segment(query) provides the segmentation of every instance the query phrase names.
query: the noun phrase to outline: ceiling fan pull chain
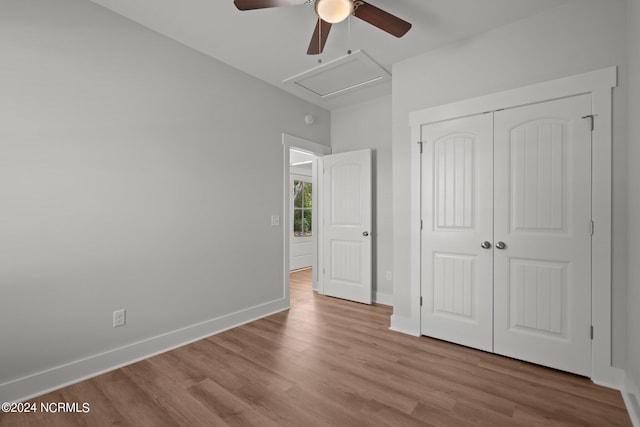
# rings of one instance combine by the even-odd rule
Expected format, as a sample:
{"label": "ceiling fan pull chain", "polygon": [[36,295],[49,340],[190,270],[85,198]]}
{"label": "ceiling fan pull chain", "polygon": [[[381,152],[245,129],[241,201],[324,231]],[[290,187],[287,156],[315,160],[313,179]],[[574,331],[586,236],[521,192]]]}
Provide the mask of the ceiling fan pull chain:
{"label": "ceiling fan pull chain", "polygon": [[348,49],[347,50],[347,54],[350,55],[351,53],[351,48],[350,50],[351,42],[351,28],[352,16],[354,15],[350,15],[348,18],[348,34],[347,45]]}
{"label": "ceiling fan pull chain", "polygon": [[318,19],[318,60],[318,64],[322,64],[322,52],[323,54],[322,45],[322,20],[319,16]]}

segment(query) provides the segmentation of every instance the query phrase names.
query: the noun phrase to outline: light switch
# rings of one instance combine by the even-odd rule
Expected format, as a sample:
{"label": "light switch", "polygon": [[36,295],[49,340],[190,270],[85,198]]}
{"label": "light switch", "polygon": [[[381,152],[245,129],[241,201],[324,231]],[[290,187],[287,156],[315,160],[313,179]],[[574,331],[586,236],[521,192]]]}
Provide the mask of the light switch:
{"label": "light switch", "polygon": [[271,218],[271,225],[274,226],[279,226],[280,224],[280,216],[278,215],[272,215]]}

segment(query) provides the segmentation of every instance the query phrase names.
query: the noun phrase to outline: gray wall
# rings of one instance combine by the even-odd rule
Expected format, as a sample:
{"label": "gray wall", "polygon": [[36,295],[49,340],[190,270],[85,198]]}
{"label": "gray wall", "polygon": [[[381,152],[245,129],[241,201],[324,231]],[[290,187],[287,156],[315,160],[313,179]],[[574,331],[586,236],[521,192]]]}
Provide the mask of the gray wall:
{"label": "gray wall", "polygon": [[[327,144],[331,135],[329,113],[84,0],[0,0],[0,248],[0,397],[11,381],[220,317],[239,312],[283,299],[283,230],[270,225],[271,214],[283,215],[283,164],[282,131]],[[112,310],[127,308],[127,326],[112,329]],[[303,118],[306,113],[316,116],[316,125],[306,127]]]}
{"label": "gray wall", "polygon": [[394,65],[393,72],[393,178],[394,315],[411,317],[409,292],[410,218],[410,142],[409,113],[429,107],[620,64],[620,85],[614,92],[614,166],[613,255],[613,357],[615,366],[624,366],[626,333],[626,180],[626,39],[626,2],[617,0],[609,1],[586,0],[574,5],[562,6]]}
{"label": "gray wall", "polygon": [[[627,313],[628,317],[627,342],[627,378],[633,382],[637,398],[640,399],[640,332],[638,328],[640,323],[640,178],[640,119],[640,0],[629,0],[628,22],[629,36],[628,42],[629,62],[629,118],[628,181],[629,185],[628,200],[629,209],[628,214],[629,221],[628,228],[628,274]],[[640,412],[636,415],[640,418]]]}
{"label": "gray wall", "polygon": [[373,246],[373,272],[374,300],[384,304],[392,304],[393,286],[393,273],[391,280],[387,280],[386,273],[393,270],[392,212],[391,159],[391,97],[387,96],[373,101],[338,110],[333,110],[331,114],[331,138],[332,152],[337,153],[367,148],[373,148],[374,178],[374,202],[373,219],[374,223]]}

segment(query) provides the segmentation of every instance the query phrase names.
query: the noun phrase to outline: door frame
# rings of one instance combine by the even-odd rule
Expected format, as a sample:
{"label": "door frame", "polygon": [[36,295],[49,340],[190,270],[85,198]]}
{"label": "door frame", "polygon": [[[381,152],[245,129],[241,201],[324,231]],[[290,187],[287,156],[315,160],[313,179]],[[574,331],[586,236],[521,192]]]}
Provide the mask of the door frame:
{"label": "door frame", "polygon": [[[290,306],[290,240],[291,217],[290,200],[291,195],[290,180],[290,149],[294,149],[312,154],[318,157],[331,154],[331,147],[289,134],[283,132],[282,136],[283,152],[283,273],[283,298],[285,299],[287,306]],[[317,160],[316,158],[312,176],[312,181],[314,185],[313,198],[313,204],[317,212],[319,211],[318,198]],[[316,248],[312,269],[313,269],[313,289],[319,292],[318,267],[318,249]],[[317,215],[314,215],[312,229],[318,232],[315,242],[317,246],[321,240],[320,231],[317,222]]]}
{"label": "door frame", "polygon": [[514,89],[417,111],[410,114],[411,138],[411,253],[410,264],[411,316],[409,324],[403,325],[405,332],[415,335],[421,335],[420,301],[421,289],[421,155],[421,126],[442,121],[583,94],[591,94],[594,129],[592,133],[593,148],[592,159],[592,217],[595,224],[595,232],[592,239],[592,321],[594,331],[592,343],[592,362],[591,379],[597,384],[620,389],[623,383],[623,371],[613,367],[611,358],[612,340],[611,302],[612,296],[611,281],[612,191],[612,88],[617,87],[617,66],[603,69]]}

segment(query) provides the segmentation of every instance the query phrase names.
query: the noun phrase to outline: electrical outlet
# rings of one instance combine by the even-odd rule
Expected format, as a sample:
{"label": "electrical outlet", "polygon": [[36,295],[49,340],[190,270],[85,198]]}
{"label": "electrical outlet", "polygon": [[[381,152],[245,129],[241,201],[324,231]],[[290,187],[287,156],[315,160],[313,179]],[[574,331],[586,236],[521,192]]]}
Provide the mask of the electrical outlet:
{"label": "electrical outlet", "polygon": [[121,309],[113,312],[113,325],[114,329],[115,327],[124,326],[126,322],[126,311],[125,309]]}
{"label": "electrical outlet", "polygon": [[280,216],[278,215],[272,215],[271,218],[271,225],[274,226],[279,226],[280,224]]}

